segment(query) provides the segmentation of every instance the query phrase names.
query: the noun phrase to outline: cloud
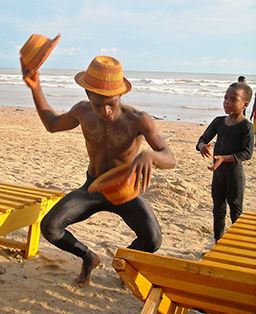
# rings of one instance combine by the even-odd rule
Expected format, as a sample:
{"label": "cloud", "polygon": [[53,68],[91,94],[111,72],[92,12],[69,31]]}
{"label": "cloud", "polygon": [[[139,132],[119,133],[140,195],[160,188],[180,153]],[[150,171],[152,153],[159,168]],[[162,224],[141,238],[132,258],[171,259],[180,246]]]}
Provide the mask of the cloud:
{"label": "cloud", "polygon": [[58,47],[57,47],[55,53],[55,55],[60,55],[58,56],[62,55],[71,56],[77,55],[82,53],[83,55],[86,51],[87,50],[77,47],[79,48],[71,47],[65,47],[67,48],[61,47],[62,48]]}
{"label": "cloud", "polygon": [[100,48],[100,52],[104,54],[106,54],[110,53],[114,55],[116,55],[118,53],[119,49],[115,47],[111,48]]}

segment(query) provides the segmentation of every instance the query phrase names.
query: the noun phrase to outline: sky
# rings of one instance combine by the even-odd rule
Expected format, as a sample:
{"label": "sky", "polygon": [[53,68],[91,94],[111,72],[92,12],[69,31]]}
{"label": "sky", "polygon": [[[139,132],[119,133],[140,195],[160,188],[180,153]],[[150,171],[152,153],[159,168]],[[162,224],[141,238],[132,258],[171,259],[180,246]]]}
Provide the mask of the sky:
{"label": "sky", "polygon": [[256,74],[256,0],[128,0],[46,0],[40,1],[34,0],[0,0],[0,68],[19,68],[19,50],[31,34],[42,34],[53,39],[57,34],[61,33],[61,39],[58,45],[43,66],[46,68],[85,69],[95,55],[110,55],[121,61],[125,70],[179,72]]}

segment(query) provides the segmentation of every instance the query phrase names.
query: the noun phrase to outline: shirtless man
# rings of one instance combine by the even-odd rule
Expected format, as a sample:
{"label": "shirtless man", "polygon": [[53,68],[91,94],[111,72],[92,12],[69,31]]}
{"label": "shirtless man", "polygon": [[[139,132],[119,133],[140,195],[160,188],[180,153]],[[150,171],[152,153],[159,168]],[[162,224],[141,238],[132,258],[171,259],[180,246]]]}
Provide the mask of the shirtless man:
{"label": "shirtless man", "polygon": [[[70,111],[60,114],[56,113],[48,104],[40,85],[39,74],[35,73],[30,77],[24,77],[27,86],[31,89],[35,105],[39,115],[44,125],[49,132],[58,132],[75,128],[80,124],[82,129],[90,161],[87,173],[87,179],[84,185],[68,194],[59,201],[43,219],[41,225],[42,234],[49,242],[62,249],[82,258],[82,269],[77,281],[80,286],[89,282],[92,270],[99,264],[100,260],[96,254],[72,235],[66,228],[68,225],[82,221],[94,214],[103,210],[115,213],[120,216],[124,221],[135,233],[137,238],[130,244],[129,248],[150,252],[156,251],[161,245],[161,231],[157,219],[150,207],[140,196],[126,203],[117,206],[112,204],[100,193],[88,193],[88,187],[95,178],[112,168],[127,163],[131,163],[131,173],[135,170],[137,174],[137,184],[141,181],[141,189],[143,193],[150,185],[152,165],[165,169],[175,168],[175,158],[165,142],[161,138],[156,129],[153,119],[145,112],[141,112],[130,106],[121,104],[120,97],[131,89],[131,83],[124,78],[121,64],[113,57],[100,56],[94,58],[86,71],[78,73],[75,77],[75,81],[84,88],[90,101],[82,101],[73,106]],[[144,137],[152,149],[138,152],[143,138]]]}

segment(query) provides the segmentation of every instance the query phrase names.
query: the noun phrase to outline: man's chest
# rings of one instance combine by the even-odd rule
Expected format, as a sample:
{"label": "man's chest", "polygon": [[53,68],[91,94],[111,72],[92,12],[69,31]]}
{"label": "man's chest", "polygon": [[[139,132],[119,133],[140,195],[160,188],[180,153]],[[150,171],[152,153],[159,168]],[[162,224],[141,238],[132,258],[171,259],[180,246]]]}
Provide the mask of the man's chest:
{"label": "man's chest", "polygon": [[107,126],[100,123],[95,123],[92,125],[87,125],[82,127],[84,136],[86,141],[90,146],[94,145],[101,148],[105,147],[109,149],[124,149],[128,148],[132,145],[136,138],[138,134],[138,132],[128,125],[121,126],[117,125],[113,126],[111,125]]}

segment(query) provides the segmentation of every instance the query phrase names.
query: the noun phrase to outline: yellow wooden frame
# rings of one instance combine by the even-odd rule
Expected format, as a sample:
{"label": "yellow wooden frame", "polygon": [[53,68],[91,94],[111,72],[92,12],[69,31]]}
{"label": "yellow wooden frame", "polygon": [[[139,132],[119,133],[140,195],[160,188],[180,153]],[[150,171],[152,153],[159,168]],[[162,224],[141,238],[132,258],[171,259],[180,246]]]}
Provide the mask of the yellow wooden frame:
{"label": "yellow wooden frame", "polygon": [[[36,255],[38,251],[40,236],[40,223],[45,214],[51,209],[53,205],[63,197],[63,192],[59,192],[46,189],[35,188],[22,185],[14,184],[0,183],[0,245],[6,247],[19,249],[24,252],[24,257],[28,258]],[[28,227],[27,238],[24,242],[8,239],[7,234],[24,227]]]}
{"label": "yellow wooden frame", "polygon": [[162,313],[160,314],[181,313],[186,313],[190,309],[201,309],[208,313],[237,314],[248,314],[256,313],[256,250],[254,233],[256,230],[256,213],[244,213],[229,230],[221,240],[199,261],[193,261],[164,256],[123,248],[118,249],[113,262],[113,266],[127,286],[135,296],[145,302],[144,308],[141,313],[145,314]]}

